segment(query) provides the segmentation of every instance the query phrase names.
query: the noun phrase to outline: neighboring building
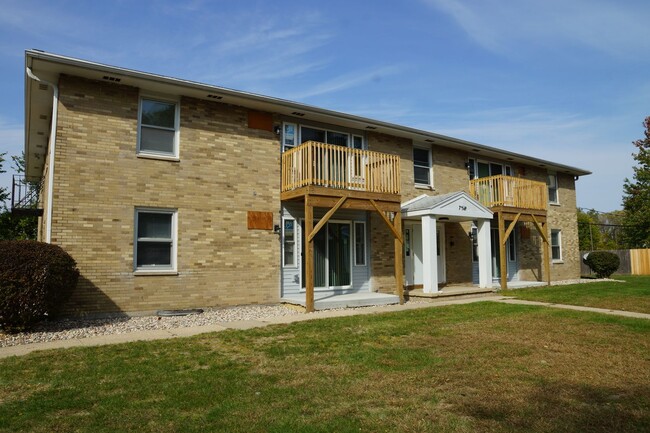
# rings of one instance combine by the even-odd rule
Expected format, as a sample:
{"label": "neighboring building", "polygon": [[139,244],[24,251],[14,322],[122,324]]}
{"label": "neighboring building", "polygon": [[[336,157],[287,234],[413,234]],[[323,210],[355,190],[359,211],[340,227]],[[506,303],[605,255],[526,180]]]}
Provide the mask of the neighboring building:
{"label": "neighboring building", "polygon": [[75,313],[146,312],[162,309],[292,301],[313,306],[313,299],[351,293],[385,292],[401,295],[402,287],[434,292],[445,283],[473,283],[489,289],[495,281],[541,281],[579,277],[575,180],[588,171],[441,135],[283,100],[35,51],[26,51],[26,175],[29,180],[43,180],[39,239],[62,246],[77,261],[82,277],[67,310]]}

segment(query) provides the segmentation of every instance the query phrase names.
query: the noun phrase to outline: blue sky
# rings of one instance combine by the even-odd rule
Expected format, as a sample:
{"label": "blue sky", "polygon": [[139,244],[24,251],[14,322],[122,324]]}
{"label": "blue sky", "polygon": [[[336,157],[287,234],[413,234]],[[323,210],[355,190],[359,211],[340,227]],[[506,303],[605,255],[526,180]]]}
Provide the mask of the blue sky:
{"label": "blue sky", "polygon": [[[650,113],[650,3],[646,0],[521,0],[289,1],[205,0],[109,1],[9,1],[1,1],[0,28],[0,151],[18,155],[23,147],[24,49],[33,48],[89,60],[264,94],[419,128],[583,168],[595,172],[577,181],[578,206],[605,211],[620,209],[623,180],[632,176],[632,141],[643,136],[642,120]],[[0,174],[0,185],[9,186],[10,178]]]}

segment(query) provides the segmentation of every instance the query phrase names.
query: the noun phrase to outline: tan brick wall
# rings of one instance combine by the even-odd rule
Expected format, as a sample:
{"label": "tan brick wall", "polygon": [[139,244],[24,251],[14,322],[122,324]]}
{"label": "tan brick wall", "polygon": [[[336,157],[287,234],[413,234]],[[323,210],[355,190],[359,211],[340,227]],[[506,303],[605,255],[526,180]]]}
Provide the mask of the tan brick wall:
{"label": "tan brick wall", "polygon": [[[551,263],[551,279],[555,281],[559,280],[579,278],[580,270],[577,221],[576,212],[576,199],[575,182],[572,175],[558,173],[558,189],[559,205],[549,204],[547,214],[548,231],[549,241],[551,229],[561,229],[562,254],[563,258],[562,262]],[[546,278],[543,273],[543,242],[537,231],[532,224],[528,223],[524,232],[530,235],[527,239],[521,239],[518,251],[519,255],[519,279],[524,280],[542,280]],[[546,182],[547,171],[537,168],[525,167],[525,177],[542,182]]]}
{"label": "tan brick wall", "polygon": [[551,229],[561,229],[562,263],[552,263],[551,268],[551,276],[552,280],[560,280],[578,278],[580,275],[580,263],[577,218],[575,182],[572,175],[558,173],[558,191],[559,205],[549,205],[547,220],[549,228],[549,237]]}
{"label": "tan brick wall", "polygon": [[[59,118],[57,132],[53,227],[53,243],[60,245],[77,260],[82,277],[69,307],[70,311],[98,312],[115,311],[150,311],[162,308],[179,308],[277,302],[279,298],[279,237],[268,230],[247,230],[246,211],[251,210],[273,212],[274,223],[279,224],[280,159],[278,138],[271,132],[248,129],[247,111],[240,107],[183,97],[180,103],[180,162],[140,158],[136,156],[138,89],[130,87],[64,76],[60,80]],[[135,276],[133,272],[134,207],[174,208],[178,210],[178,276]]]}

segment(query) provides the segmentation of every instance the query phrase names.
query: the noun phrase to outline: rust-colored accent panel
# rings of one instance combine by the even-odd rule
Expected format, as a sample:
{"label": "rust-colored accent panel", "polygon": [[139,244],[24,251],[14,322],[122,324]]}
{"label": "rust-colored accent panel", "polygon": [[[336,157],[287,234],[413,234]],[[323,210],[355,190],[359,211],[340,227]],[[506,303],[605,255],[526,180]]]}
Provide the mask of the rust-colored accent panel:
{"label": "rust-colored accent panel", "polygon": [[266,230],[273,230],[273,212],[268,212],[248,211],[247,216],[247,224],[249,230],[257,229]]}
{"label": "rust-colored accent panel", "polygon": [[248,112],[248,127],[254,129],[258,129],[273,132],[273,116],[269,113],[250,110]]}

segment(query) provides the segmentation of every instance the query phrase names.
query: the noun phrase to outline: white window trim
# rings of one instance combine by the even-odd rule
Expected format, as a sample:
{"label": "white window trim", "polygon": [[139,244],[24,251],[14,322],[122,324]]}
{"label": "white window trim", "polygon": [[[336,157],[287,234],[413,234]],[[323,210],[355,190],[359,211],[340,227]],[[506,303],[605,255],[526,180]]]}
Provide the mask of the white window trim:
{"label": "white window trim", "polygon": [[[365,221],[353,221],[354,237],[354,259],[353,266],[363,267],[367,266],[367,238],[366,225]],[[358,263],[357,256],[356,242],[357,238],[357,225],[363,225],[363,263]]]}
{"label": "white window trim", "polygon": [[[555,192],[556,200],[552,202],[549,195],[549,204],[552,205],[560,205],[559,194],[559,181],[557,173],[547,173],[547,183],[548,181],[548,176],[553,176],[555,179]],[[547,184],[547,188],[549,188],[548,182]]]}
{"label": "white window trim", "polygon": [[[136,152],[139,157],[154,159],[173,160],[179,160],[180,126],[180,100],[172,98],[149,94],[141,94],[139,98],[138,109],[138,120],[137,139]],[[174,153],[159,152],[147,150],[143,150],[140,148],[141,138],[141,131],[142,125],[141,121],[142,115],[142,103],[144,99],[153,101],[174,104],[175,108],[174,129]],[[148,128],[154,128],[168,130],[167,128],[161,128],[151,125],[147,125]]]}
{"label": "white window trim", "polygon": [[[551,229],[550,244],[551,254],[552,263],[563,263],[562,239],[562,230],[560,229]],[[553,258],[553,243],[552,245],[553,232],[556,232],[557,234],[559,253],[559,259]]]}
{"label": "white window trim", "polygon": [[[417,149],[425,150],[428,152],[429,166],[428,165],[429,173],[429,180],[428,184],[418,183],[415,179],[414,175],[414,184],[416,188],[434,189],[433,180],[433,167],[432,154],[432,150],[430,146],[418,145],[414,145],[412,150]],[[414,172],[416,166],[413,151],[411,155],[412,157]],[[424,166],[416,165],[421,168]]]}
{"label": "white window trim", "polygon": [[[283,122],[282,127],[282,152],[298,146],[299,136],[299,125],[295,123],[291,122]],[[292,145],[286,144],[285,139],[285,132],[287,126],[293,126],[294,130],[294,144]]]}
{"label": "white window trim", "polygon": [[[297,222],[295,218],[290,217],[286,217],[282,219],[282,264],[283,268],[298,268],[298,262],[297,257],[298,253],[297,248],[298,244],[297,237]],[[293,242],[294,246],[293,255],[293,263],[286,263],[285,260],[286,255],[285,252],[285,221],[293,221],[294,233],[294,237]]]}
{"label": "white window trim", "polygon": [[[178,239],[177,226],[178,213],[177,209],[140,207],[136,207],[134,211],[134,227],[133,231],[134,235],[133,254],[133,269],[135,275],[173,275],[177,274],[177,247]],[[172,226],[171,230],[172,238],[171,266],[160,266],[138,267],[137,262],[138,232],[138,213],[149,213],[172,214]]]}

